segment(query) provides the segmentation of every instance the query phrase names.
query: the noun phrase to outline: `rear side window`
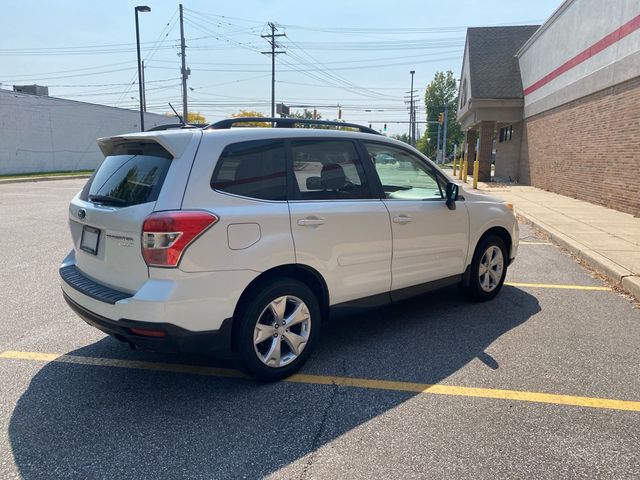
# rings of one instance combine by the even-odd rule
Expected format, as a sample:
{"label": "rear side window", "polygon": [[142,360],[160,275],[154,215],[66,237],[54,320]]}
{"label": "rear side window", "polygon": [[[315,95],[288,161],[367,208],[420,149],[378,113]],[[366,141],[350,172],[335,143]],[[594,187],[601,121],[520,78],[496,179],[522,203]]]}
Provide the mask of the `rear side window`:
{"label": "rear side window", "polygon": [[211,187],[216,190],[252,198],[266,200],[286,200],[286,180],[285,151],[283,141],[260,140],[239,143],[230,145],[225,148],[215,168],[211,182]]}
{"label": "rear side window", "polygon": [[171,155],[157,143],[143,142],[126,142],[115,147],[110,155],[106,156],[103,162],[86,184],[80,196],[81,199],[99,203],[117,206],[127,206],[156,201],[172,159]]}
{"label": "rear side window", "polygon": [[363,199],[370,198],[370,193],[363,167],[353,141],[323,140],[304,140],[291,142],[292,147],[293,169],[299,198],[305,200],[330,200]]}

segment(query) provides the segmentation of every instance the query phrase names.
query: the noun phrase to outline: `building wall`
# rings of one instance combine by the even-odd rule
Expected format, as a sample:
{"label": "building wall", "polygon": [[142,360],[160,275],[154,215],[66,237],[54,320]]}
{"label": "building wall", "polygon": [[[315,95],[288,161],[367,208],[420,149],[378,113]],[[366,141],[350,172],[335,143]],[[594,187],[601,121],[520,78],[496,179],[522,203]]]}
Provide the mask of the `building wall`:
{"label": "building wall", "polygon": [[525,44],[517,54],[522,77],[525,99],[524,116],[528,117],[634,78],[640,75],[640,3],[636,0],[567,0],[558,9]]}
{"label": "building wall", "polygon": [[[11,91],[0,90],[0,174],[94,169],[103,157],[96,143],[96,138],[139,131],[139,112],[135,111],[49,97],[16,93]],[[174,119],[162,115],[146,114],[144,127],[148,128],[167,123],[175,123]]]}
{"label": "building wall", "polygon": [[517,54],[522,77],[524,93],[524,121],[519,170],[519,181],[541,188],[634,214],[640,215],[640,145],[637,140],[640,136],[640,3],[636,0],[566,0],[550,18],[525,44]]}
{"label": "building wall", "polygon": [[519,177],[519,161],[521,149],[522,127],[522,122],[515,122],[508,124],[499,124],[496,126],[498,139],[500,128],[511,125],[513,128],[513,132],[511,140],[502,142],[496,141],[496,155],[494,177],[494,181],[503,182],[522,181]]}
{"label": "building wall", "polygon": [[[523,142],[528,151],[531,185],[636,215],[640,214],[640,82],[639,78],[609,88],[535,116],[526,119],[526,138]],[[521,177],[525,176],[527,172],[521,168]]]}

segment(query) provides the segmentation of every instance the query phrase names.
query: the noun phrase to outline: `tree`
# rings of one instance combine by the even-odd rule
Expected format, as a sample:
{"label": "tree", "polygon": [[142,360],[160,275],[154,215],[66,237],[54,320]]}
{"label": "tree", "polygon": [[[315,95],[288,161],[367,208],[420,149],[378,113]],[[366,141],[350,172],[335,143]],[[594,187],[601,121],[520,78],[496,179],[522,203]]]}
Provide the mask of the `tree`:
{"label": "tree", "polygon": [[405,133],[401,133],[403,134],[394,134],[390,137],[403,142],[404,142],[408,144],[411,144],[409,134]]}
{"label": "tree", "polygon": [[203,115],[198,112],[188,112],[188,114],[187,123],[192,124],[192,123],[199,124],[205,124],[207,123],[206,119]]}
{"label": "tree", "polygon": [[[437,121],[439,114],[444,112],[444,106],[447,105],[448,109],[447,136],[447,155],[453,152],[453,145],[462,143],[463,136],[456,116],[458,101],[458,89],[456,80],[452,71],[445,72],[437,72],[433,80],[427,87],[425,93],[425,105],[427,113],[427,120],[432,121]],[[437,143],[437,139],[438,123],[429,123],[425,131],[424,136],[417,141],[417,148],[430,157],[435,158]]]}
{"label": "tree", "polygon": [[[313,111],[306,108],[302,111],[303,112],[297,111],[291,113],[287,116],[288,118],[307,119],[314,119]],[[322,119],[322,115],[316,112],[316,117],[315,119],[318,120]]]}
{"label": "tree", "polygon": [[[266,116],[261,113],[256,111],[241,110],[240,112],[231,115],[232,118],[254,117],[258,117],[262,118]],[[268,122],[247,122],[242,124],[243,126],[250,127],[269,127],[272,125]]]}
{"label": "tree", "polygon": [[[207,122],[206,117],[198,112],[188,112],[188,117],[185,123],[194,124],[206,124]],[[168,112],[163,114],[168,117],[173,117],[178,118],[174,112]]]}

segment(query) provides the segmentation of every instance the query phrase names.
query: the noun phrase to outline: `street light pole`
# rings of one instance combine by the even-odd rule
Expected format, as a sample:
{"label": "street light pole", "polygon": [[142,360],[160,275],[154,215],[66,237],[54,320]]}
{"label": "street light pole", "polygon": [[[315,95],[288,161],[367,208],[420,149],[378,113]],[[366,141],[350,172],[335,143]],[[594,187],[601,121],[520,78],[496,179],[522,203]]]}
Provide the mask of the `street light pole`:
{"label": "street light pole", "polygon": [[136,42],[137,48],[138,79],[139,89],[140,113],[140,130],[144,132],[144,97],[142,81],[142,69],[140,48],[139,25],[138,16],[138,12],[149,12],[151,11],[150,7],[146,6],[136,6],[135,9]]}

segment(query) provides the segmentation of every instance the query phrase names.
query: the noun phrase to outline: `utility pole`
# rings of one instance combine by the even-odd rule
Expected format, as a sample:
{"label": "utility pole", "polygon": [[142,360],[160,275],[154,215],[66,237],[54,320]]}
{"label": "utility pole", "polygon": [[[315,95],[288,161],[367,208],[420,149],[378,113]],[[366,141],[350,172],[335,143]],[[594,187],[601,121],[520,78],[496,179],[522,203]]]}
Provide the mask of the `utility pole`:
{"label": "utility pole", "polygon": [[188,115],[187,92],[187,79],[190,73],[190,69],[186,69],[186,56],[185,49],[186,49],[184,33],[183,12],[183,5],[179,4],[180,35],[181,37],[181,63],[182,89],[183,111],[183,121],[188,124]]}
{"label": "utility pole", "polygon": [[262,38],[267,38],[272,50],[265,52],[260,53],[267,55],[271,55],[272,71],[272,76],[271,81],[272,85],[271,92],[271,117],[274,118],[275,116],[275,58],[277,54],[286,53],[282,50],[276,50],[279,46],[276,42],[275,38],[286,36],[286,34],[276,34],[277,28],[273,22],[269,22],[268,25],[272,33],[265,35],[261,35]]}
{"label": "utility pole", "polygon": [[410,111],[411,119],[411,132],[410,136],[411,140],[411,145],[414,146],[416,145],[416,140],[415,136],[416,132],[415,117],[415,111],[414,88],[413,89],[414,82],[414,78],[415,70],[410,71],[411,77],[411,89],[410,87],[411,95],[411,106]]}
{"label": "utility pole", "polygon": [[411,77],[411,88],[409,92],[405,92],[410,95],[404,97],[405,99],[405,104],[409,103],[409,142],[412,146],[416,146],[416,108],[415,95],[416,91],[413,87],[414,83],[414,78],[415,70],[410,71]]}
{"label": "utility pole", "polygon": [[448,106],[449,105],[445,104],[444,109],[444,115],[443,136],[443,157],[442,164],[446,163],[446,153],[447,137],[447,133],[448,111]]}
{"label": "utility pole", "polygon": [[439,163],[440,147],[441,126],[440,122],[438,122],[438,123],[437,138],[436,158],[436,163]]}
{"label": "utility pole", "polygon": [[135,6],[135,17],[136,35],[137,55],[138,77],[139,93],[140,115],[140,130],[144,132],[144,117],[143,92],[142,69],[140,46],[139,24],[138,15],[139,12],[149,12],[151,11],[150,7],[146,6]]}

